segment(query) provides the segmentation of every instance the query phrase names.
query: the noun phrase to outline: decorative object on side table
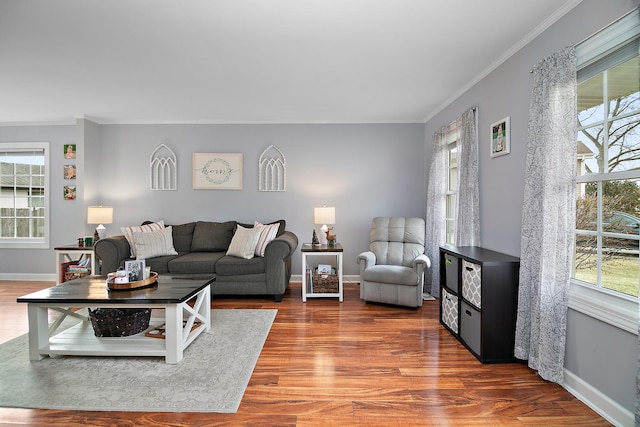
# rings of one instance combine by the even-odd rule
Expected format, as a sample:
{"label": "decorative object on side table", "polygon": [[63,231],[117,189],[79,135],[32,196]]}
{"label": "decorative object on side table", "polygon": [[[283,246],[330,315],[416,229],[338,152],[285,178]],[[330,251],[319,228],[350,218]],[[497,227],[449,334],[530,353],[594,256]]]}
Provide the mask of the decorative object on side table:
{"label": "decorative object on side table", "polygon": [[315,229],[313,231],[312,242],[312,246],[320,246],[320,245]]}
{"label": "decorative object on side table", "polygon": [[327,207],[325,204],[321,207],[314,207],[314,224],[322,224],[321,231],[326,235],[323,238],[324,242],[320,243],[325,243],[331,245],[335,245],[336,241],[336,236],[330,233],[333,229],[333,227],[328,227],[327,224],[331,225],[335,224],[335,207]]}
{"label": "decorative object on side table", "polygon": [[106,237],[106,230],[103,224],[109,224],[113,223],[113,208],[109,206],[89,206],[87,212],[87,224],[98,224],[95,231],[94,236],[94,243],[100,239]]}

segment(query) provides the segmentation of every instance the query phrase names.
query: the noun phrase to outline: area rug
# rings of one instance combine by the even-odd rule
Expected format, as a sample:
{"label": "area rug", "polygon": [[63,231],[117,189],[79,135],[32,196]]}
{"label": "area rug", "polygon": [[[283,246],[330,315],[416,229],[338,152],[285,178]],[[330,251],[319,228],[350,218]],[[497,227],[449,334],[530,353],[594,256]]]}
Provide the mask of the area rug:
{"label": "area rug", "polygon": [[166,364],[161,357],[83,357],[67,356],[30,362],[28,354],[28,335],[23,335],[0,346],[0,406],[9,407],[106,411],[199,412],[233,413],[237,410],[277,311],[248,309],[228,310],[214,309],[212,313],[211,332],[202,334],[185,350],[183,361],[174,365]]}

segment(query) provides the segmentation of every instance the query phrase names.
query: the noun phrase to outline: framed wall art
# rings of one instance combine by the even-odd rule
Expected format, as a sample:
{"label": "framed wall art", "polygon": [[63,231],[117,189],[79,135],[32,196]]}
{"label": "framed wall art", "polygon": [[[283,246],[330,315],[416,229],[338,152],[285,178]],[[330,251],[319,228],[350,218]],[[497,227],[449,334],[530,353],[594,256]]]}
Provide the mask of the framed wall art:
{"label": "framed wall art", "polygon": [[193,153],[192,160],[192,185],[193,189],[213,189],[242,190],[243,186],[243,153]]}
{"label": "framed wall art", "polygon": [[491,125],[490,156],[492,158],[508,154],[510,153],[510,117],[506,117],[497,122],[496,122]]}

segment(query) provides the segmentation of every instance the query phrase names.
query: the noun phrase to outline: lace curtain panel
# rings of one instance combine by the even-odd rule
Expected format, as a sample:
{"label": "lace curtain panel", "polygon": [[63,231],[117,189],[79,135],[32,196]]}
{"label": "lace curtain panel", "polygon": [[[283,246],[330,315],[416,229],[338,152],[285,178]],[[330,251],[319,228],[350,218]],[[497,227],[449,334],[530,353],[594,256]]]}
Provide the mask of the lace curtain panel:
{"label": "lace curtain panel", "polygon": [[455,139],[458,155],[458,192],[455,225],[456,234],[455,241],[456,245],[480,245],[479,232],[479,192],[477,134],[477,108],[470,108],[454,124],[455,130],[451,131],[452,125],[445,126],[434,133],[431,163],[429,170],[429,178],[427,190],[426,223],[426,246],[425,251],[431,262],[431,267],[426,274],[426,282],[431,284],[430,294],[436,298],[440,298],[440,268],[439,264],[440,256],[439,249],[446,241],[445,230],[447,181],[448,171],[448,148],[451,132],[457,132]]}
{"label": "lace curtain panel", "polygon": [[480,246],[479,190],[478,159],[478,151],[476,109],[470,109],[461,116],[460,123],[460,134],[458,140],[459,189],[458,194],[458,207],[456,211],[456,229],[455,245],[460,246]]}
{"label": "lace curtain panel", "polygon": [[447,141],[448,127],[447,125],[434,133],[431,162],[427,188],[426,224],[425,252],[431,262],[431,266],[425,273],[425,282],[430,284],[430,293],[433,297],[440,298],[440,293],[439,285],[440,281],[440,259],[439,248],[445,241],[445,216],[446,212],[445,203],[446,189],[447,160],[448,146]]}
{"label": "lace curtain panel", "polygon": [[515,356],[521,359],[528,359],[528,365],[546,380],[562,383],[566,336],[566,323],[569,283],[571,272],[575,223],[575,194],[577,117],[575,48],[571,47],[552,55],[538,63],[532,71],[532,90],[528,128],[524,196],[521,238],[521,260],[515,344]]}

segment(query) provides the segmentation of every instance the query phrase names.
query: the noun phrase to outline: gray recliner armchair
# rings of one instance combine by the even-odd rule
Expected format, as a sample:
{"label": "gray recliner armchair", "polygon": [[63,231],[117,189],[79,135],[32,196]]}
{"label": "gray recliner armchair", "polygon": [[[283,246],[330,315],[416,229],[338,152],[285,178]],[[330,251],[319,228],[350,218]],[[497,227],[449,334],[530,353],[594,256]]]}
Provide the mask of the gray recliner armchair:
{"label": "gray recliner armchair", "polygon": [[370,235],[370,250],[360,254],[357,259],[360,269],[360,298],[367,301],[414,307],[422,306],[423,300],[424,270],[430,267],[430,259],[424,254],[425,248],[425,221],[421,218],[399,218],[377,217],[372,220]]}

